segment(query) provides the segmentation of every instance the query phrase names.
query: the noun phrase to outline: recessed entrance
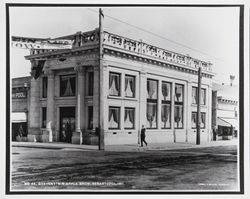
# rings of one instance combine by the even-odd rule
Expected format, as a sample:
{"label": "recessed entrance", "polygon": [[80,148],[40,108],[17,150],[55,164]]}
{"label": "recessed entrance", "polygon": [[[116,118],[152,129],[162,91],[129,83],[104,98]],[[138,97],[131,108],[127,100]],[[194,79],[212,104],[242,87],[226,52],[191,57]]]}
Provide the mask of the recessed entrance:
{"label": "recessed entrance", "polygon": [[71,140],[72,134],[75,130],[75,107],[60,107],[60,131],[59,140],[62,142],[66,142],[71,143]]}

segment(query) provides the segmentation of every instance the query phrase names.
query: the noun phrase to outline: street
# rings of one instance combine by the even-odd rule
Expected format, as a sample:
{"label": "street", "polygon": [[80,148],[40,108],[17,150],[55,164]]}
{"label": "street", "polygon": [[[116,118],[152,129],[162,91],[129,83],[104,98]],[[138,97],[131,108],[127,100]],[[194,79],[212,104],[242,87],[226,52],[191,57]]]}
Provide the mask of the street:
{"label": "street", "polygon": [[89,150],[75,149],[71,148],[55,149],[16,147],[12,147],[12,169],[11,167],[12,179],[11,185],[13,191],[18,190],[78,190],[82,191],[89,190],[199,190],[238,190],[237,169],[237,145],[232,146],[217,146],[201,148],[179,149],[172,150],[127,152],[120,152]]}

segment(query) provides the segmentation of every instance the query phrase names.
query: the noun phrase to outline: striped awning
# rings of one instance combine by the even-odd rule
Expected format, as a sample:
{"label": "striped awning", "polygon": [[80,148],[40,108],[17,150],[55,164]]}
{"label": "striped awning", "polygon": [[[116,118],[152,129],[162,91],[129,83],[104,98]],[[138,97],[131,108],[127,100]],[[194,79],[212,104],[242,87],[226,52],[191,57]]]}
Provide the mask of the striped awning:
{"label": "striped awning", "polygon": [[232,126],[236,128],[237,129],[238,129],[239,123],[235,118],[225,118],[217,117],[217,125],[219,126],[223,126],[230,127]]}

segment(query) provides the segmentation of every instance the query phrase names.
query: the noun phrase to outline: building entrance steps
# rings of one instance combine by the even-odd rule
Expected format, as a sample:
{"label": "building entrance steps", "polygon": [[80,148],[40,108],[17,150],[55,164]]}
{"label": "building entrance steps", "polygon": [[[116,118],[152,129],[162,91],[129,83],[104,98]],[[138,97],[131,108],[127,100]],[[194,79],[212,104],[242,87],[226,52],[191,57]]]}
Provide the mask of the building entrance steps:
{"label": "building entrance steps", "polygon": [[[105,150],[108,151],[121,151],[127,152],[132,151],[136,151],[140,152],[141,151],[162,150],[168,150],[196,148],[208,147],[223,146],[232,145],[236,145],[240,144],[238,139],[235,139],[231,140],[223,140],[207,142],[202,143],[199,145],[194,144],[196,143],[183,143],[179,142],[173,143],[149,143],[148,146],[140,147],[140,145],[136,144],[113,145],[111,145],[105,146]],[[50,149],[61,150],[98,150],[98,146],[96,145],[81,145],[66,143],[57,142],[49,143],[27,142],[12,142],[11,145],[13,147],[17,147],[38,148]]]}

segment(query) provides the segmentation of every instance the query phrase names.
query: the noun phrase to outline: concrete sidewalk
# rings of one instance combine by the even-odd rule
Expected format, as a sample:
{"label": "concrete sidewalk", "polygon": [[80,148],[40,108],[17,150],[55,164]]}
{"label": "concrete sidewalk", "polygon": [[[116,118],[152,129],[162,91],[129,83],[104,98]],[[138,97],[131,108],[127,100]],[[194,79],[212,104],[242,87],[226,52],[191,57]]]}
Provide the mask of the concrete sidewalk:
{"label": "concrete sidewalk", "polygon": [[[234,145],[238,145],[239,143],[238,139],[235,139],[231,140],[226,140],[214,141],[203,143],[202,142],[199,146],[194,143],[149,143],[148,146],[140,147],[140,145],[133,144],[119,145],[109,145],[105,147],[106,152],[107,151],[122,151],[126,152],[141,151],[163,150],[175,150],[180,149],[199,148],[208,147],[221,146]],[[48,149],[63,150],[98,150],[98,146],[96,145],[81,145],[66,143],[55,142],[51,143],[27,142],[12,142],[11,145],[13,147],[17,147],[38,148]]]}

